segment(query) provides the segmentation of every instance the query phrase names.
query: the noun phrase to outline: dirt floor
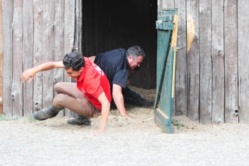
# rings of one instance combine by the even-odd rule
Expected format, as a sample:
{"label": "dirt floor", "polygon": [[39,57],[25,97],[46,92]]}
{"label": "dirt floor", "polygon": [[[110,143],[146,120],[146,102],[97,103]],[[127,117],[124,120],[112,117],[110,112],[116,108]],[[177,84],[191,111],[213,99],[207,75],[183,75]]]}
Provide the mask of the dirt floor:
{"label": "dirt floor", "polygon": [[[100,117],[98,116],[92,119],[92,125],[89,127],[67,125],[68,117],[57,117],[44,121],[37,121],[30,117],[25,117],[19,118],[0,116],[0,156],[1,160],[0,165],[7,166],[18,166],[22,165],[31,166],[61,166],[72,165],[115,166],[132,165],[136,166],[143,165],[163,166],[167,165],[180,166],[198,166],[202,165],[229,166],[238,165],[243,166],[249,165],[249,140],[249,124],[232,124],[204,125],[194,122],[183,116],[174,117],[174,134],[164,134],[154,123],[153,108],[138,108],[129,106],[128,109],[133,118],[128,119],[120,117],[117,110],[112,110],[109,119],[108,128],[105,134],[95,136],[93,132],[97,129]],[[148,90],[142,94],[146,94],[146,98],[152,98],[156,95],[154,90]]]}

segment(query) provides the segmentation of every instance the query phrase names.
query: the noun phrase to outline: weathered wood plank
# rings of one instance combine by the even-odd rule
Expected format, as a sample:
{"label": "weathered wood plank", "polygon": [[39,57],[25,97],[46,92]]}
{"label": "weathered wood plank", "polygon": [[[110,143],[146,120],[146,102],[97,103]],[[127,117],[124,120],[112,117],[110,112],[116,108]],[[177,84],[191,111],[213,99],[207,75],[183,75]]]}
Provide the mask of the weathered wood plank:
{"label": "weathered wood plank", "polygon": [[[55,10],[54,12],[55,6],[55,1],[53,0],[43,0],[43,61],[45,62],[54,60],[54,48],[55,44],[54,35],[54,22]],[[47,107],[51,105],[52,105],[53,97],[53,70],[48,70],[50,71],[43,72],[43,107]]]}
{"label": "weathered wood plank", "polygon": [[[198,9],[199,5],[198,0],[188,0],[187,3],[187,44],[186,44],[188,49],[187,56],[188,79],[187,94],[188,94],[187,101],[188,107],[188,111],[187,115],[190,119],[195,121],[199,121],[199,98],[200,92],[199,85],[200,87],[199,78],[200,78],[199,71],[199,21],[198,23],[199,17]],[[177,63],[180,65],[182,64]]]}
{"label": "weathered wood plank", "polygon": [[238,90],[238,46],[237,48],[238,43],[237,32],[238,34],[237,23],[237,0],[225,0],[224,3],[224,36],[225,48],[224,46],[225,52],[225,122],[231,123],[238,123]]}
{"label": "weathered wood plank", "polygon": [[162,8],[167,9],[175,8],[175,0],[165,0],[167,1],[163,0],[162,1]]}
{"label": "weathered wood plank", "polygon": [[12,68],[12,62],[13,58],[12,57],[13,53],[12,44],[12,40],[13,36],[12,31],[13,11],[13,1],[8,1],[4,0],[2,3],[3,17],[3,57],[4,55],[3,64],[3,109],[3,113],[10,116],[13,115],[12,110],[12,104],[11,89],[12,75],[13,77]]}
{"label": "weathered wood plank", "polygon": [[199,6],[199,16],[200,23],[199,21],[200,29],[200,87],[201,91],[200,96],[200,122],[205,124],[207,123],[211,123],[212,105],[212,76],[211,55],[211,0],[201,0]]}
{"label": "weathered wood plank", "polygon": [[[34,49],[33,56],[33,66],[36,66],[42,63],[43,63],[43,0],[33,0],[33,4],[34,24],[34,46],[33,51]],[[34,81],[34,87],[33,104],[34,108],[33,112],[42,109],[43,105],[43,73],[41,72],[39,73],[37,73],[35,78]]]}
{"label": "weathered wood plank", "polygon": [[[33,39],[34,35],[33,34],[33,8],[31,7],[33,4],[33,0],[27,0],[23,1],[23,69],[31,68],[33,63]],[[32,104],[33,96],[33,84],[27,83],[25,83],[23,87],[23,104],[24,116],[32,115],[33,111],[33,102]]]}
{"label": "weathered wood plank", "polygon": [[178,10],[179,19],[178,34],[177,47],[183,48],[178,50],[177,49],[176,64],[180,63],[179,64],[181,65],[176,65],[176,69],[175,92],[175,101],[178,105],[175,105],[175,115],[187,115],[187,69],[186,50],[186,10],[185,5],[186,7],[186,1],[176,1],[175,6]]}
{"label": "weathered wood plank", "polygon": [[224,7],[223,1],[218,1],[212,0],[212,69],[213,80],[212,87],[213,94],[212,99],[212,122],[217,123],[224,123],[224,100],[225,102],[224,95],[224,76],[225,72],[224,70],[225,68],[224,63],[225,65],[224,58],[224,43],[223,22],[223,5]]}
{"label": "weathered wood plank", "polygon": [[240,122],[249,122],[249,106],[248,101],[249,95],[248,90],[249,92],[249,77],[248,72],[249,68],[248,61],[248,55],[249,49],[248,45],[249,39],[249,18],[248,16],[249,12],[248,8],[249,4],[249,2],[244,0],[245,1],[238,1],[238,66],[239,74],[238,72],[239,78],[239,118]]}
{"label": "weathered wood plank", "polygon": [[[64,14],[65,2],[61,0],[55,0],[55,21],[54,26],[55,34],[55,38],[54,43],[55,41],[55,45],[54,52],[55,50],[54,56],[54,60],[57,61],[61,61],[63,58],[65,53],[64,50]],[[54,69],[54,77],[53,75],[54,81],[54,85],[58,82],[63,82],[64,78],[64,69]],[[64,115],[63,111],[60,111],[60,116]],[[54,93],[54,97],[56,95],[55,91]]]}
{"label": "weathered wood plank", "polygon": [[82,27],[83,27],[82,24],[82,0],[76,0],[76,28],[75,32],[76,30],[75,35],[76,33],[75,38],[75,44],[78,48],[78,51],[81,52],[82,52]]}
{"label": "weathered wood plank", "polygon": [[64,13],[65,11],[64,24],[65,28],[64,35],[64,52],[67,53],[71,51],[73,47],[74,42],[75,28],[75,0],[65,0],[65,6]]}
{"label": "weathered wood plank", "polygon": [[[65,6],[64,13],[65,11],[64,21],[64,25],[65,29],[64,34],[64,52],[67,53],[71,51],[74,45],[75,25],[75,12],[71,12],[74,11],[75,11],[75,0],[65,0]],[[65,115],[67,116],[71,116],[71,111],[70,111],[67,109],[66,108]],[[71,80],[70,78],[66,78],[66,75],[65,77],[65,81],[70,82]]]}
{"label": "weathered wood plank", "polygon": [[13,104],[13,115],[16,116],[22,116],[23,114],[23,108],[22,89],[22,85],[20,77],[20,72],[15,72],[18,71],[22,71],[22,63],[19,61],[23,59],[23,0],[15,0],[14,2],[13,21],[13,67],[11,70],[13,73],[11,92]]}
{"label": "weathered wood plank", "polygon": [[3,46],[2,48],[3,44],[3,29],[2,18],[3,20],[2,13],[2,0],[0,0],[0,114],[4,113],[3,112]]}

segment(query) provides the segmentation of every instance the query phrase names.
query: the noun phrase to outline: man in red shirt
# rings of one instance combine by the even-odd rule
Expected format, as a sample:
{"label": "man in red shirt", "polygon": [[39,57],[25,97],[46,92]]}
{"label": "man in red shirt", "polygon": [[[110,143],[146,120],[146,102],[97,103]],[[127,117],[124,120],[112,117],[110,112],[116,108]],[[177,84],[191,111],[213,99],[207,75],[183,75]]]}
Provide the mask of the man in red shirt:
{"label": "man in red shirt", "polygon": [[83,116],[87,119],[93,117],[94,114],[101,111],[101,118],[99,128],[99,132],[103,132],[106,127],[109,113],[110,109],[111,95],[109,82],[106,76],[102,70],[98,66],[92,62],[87,58],[85,58],[80,54],[76,52],[72,52],[65,55],[63,61],[53,62],[47,62],[40,65],[27,70],[23,72],[22,77],[23,82],[29,78],[31,82],[34,78],[37,72],[49,70],[56,68],[64,68],[68,76],[76,80],[76,83],[69,82],[67,83],[57,83],[54,88],[57,93],[53,100],[53,103],[51,107],[40,110],[34,113],[34,118],[38,120],[43,120],[54,117],[58,114],[61,109],[67,108],[76,113]]}

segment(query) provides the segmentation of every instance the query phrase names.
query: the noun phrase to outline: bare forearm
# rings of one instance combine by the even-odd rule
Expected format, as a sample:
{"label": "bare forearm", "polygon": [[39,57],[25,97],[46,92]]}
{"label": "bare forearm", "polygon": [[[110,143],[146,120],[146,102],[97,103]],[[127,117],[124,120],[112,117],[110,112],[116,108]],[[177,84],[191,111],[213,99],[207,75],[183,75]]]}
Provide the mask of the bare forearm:
{"label": "bare forearm", "polygon": [[117,95],[117,94],[113,96],[113,99],[117,107],[117,108],[119,111],[121,115],[121,116],[125,117],[129,116],[125,108],[123,95]]}
{"label": "bare forearm", "polygon": [[36,74],[37,73],[41,71],[52,70],[50,69],[57,68],[62,68],[64,66],[62,62],[63,61],[59,61],[57,62],[47,62],[32,68],[28,69],[23,72],[21,78],[22,76],[22,81],[26,81],[24,80],[30,79],[29,83],[30,82],[31,82],[34,78]]}
{"label": "bare forearm", "polygon": [[113,85],[113,91],[112,93],[113,99],[122,117],[129,117],[128,113],[126,111],[124,103],[124,98],[122,92],[122,87],[120,85],[114,84]]}
{"label": "bare forearm", "polygon": [[61,63],[62,65],[62,62],[47,62],[45,63],[44,63],[33,68],[33,69],[37,74],[37,72],[50,70],[56,68],[60,68],[64,66],[59,65],[57,65]]}
{"label": "bare forearm", "polygon": [[102,105],[101,116],[99,127],[99,131],[102,132],[105,130],[107,125],[109,113],[110,111],[110,105],[111,104],[107,103]]}

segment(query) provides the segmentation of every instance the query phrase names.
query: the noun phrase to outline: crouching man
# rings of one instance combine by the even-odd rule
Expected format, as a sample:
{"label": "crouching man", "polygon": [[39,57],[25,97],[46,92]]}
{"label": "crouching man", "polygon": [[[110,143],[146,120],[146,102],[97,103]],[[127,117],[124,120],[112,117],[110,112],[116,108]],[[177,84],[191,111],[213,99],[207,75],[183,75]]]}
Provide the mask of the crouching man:
{"label": "crouching man", "polygon": [[107,125],[108,118],[110,110],[111,94],[109,81],[104,73],[97,65],[92,62],[87,58],[76,52],[72,52],[65,55],[63,61],[51,62],[47,62],[32,68],[28,69],[22,73],[22,81],[29,79],[29,83],[33,80],[37,72],[49,70],[56,68],[64,68],[68,76],[76,80],[76,83],[68,82],[61,82],[56,84],[54,88],[57,94],[54,98],[52,106],[40,110],[34,113],[34,118],[38,120],[44,120],[55,117],[61,109],[67,108],[85,118],[83,121],[86,123],[90,123],[89,118],[93,117],[94,114],[101,111],[101,117],[98,132],[102,133],[105,129]]}

